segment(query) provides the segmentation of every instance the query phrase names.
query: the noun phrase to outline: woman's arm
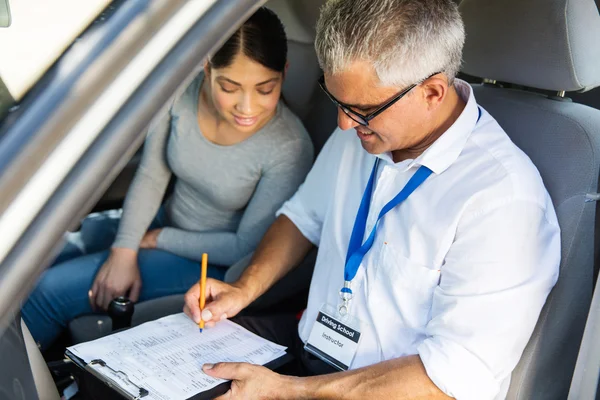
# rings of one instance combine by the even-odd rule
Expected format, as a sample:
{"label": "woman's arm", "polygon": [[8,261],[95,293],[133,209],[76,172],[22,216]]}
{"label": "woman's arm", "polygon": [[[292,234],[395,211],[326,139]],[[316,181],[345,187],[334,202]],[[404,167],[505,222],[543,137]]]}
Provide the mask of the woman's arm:
{"label": "woman's arm", "polygon": [[254,250],[271,224],[275,219],[275,214],[284,202],[292,196],[304,179],[312,164],[313,158],[313,150],[312,145],[309,141],[298,140],[288,143],[279,150],[277,158],[264,170],[253,195],[247,206],[236,232],[192,232],[170,227],[163,229],[158,238],[158,248],[170,251],[181,256],[199,261],[203,252],[209,253],[211,262],[216,264],[229,266]]}
{"label": "woman's arm", "polygon": [[169,111],[158,122],[155,126],[150,129],[144,145],[142,159],[125,199],[123,213],[119,228],[113,248],[126,248],[137,251],[141,240],[155,216],[160,206],[172,173],[167,163],[166,154],[171,120]]}
{"label": "woman's arm", "polygon": [[126,295],[134,302],[138,300],[142,284],[137,262],[137,253],[141,239],[155,215],[159,207],[171,174],[165,160],[166,146],[170,123],[170,116],[168,112],[149,132],[144,147],[142,160],[127,194],[124,205],[124,211],[119,225],[119,229],[109,257],[99,270],[88,293],[92,308],[106,310],[111,300],[116,297]]}

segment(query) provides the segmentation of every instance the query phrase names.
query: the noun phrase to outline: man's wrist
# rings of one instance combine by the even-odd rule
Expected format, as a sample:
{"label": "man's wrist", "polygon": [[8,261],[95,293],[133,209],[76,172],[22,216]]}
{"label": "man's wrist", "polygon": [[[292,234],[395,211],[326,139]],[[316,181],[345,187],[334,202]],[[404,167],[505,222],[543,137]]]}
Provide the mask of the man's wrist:
{"label": "man's wrist", "polygon": [[260,267],[258,267],[254,264],[250,264],[246,269],[240,278],[235,282],[231,285],[240,288],[247,300],[247,305],[251,304],[255,300],[261,295],[268,289],[262,281],[262,277],[258,274],[254,274],[253,271],[260,271]]}
{"label": "man's wrist", "polygon": [[281,398],[292,400],[311,399],[315,398],[315,396],[309,393],[309,385],[307,385],[308,379],[299,377],[280,375],[282,378],[281,386],[282,390],[279,392],[285,395]]}
{"label": "man's wrist", "polygon": [[260,291],[259,286],[256,281],[254,281],[251,279],[245,279],[242,277],[233,283],[231,285],[239,289],[244,299],[245,303],[244,308],[250,304],[260,296]]}

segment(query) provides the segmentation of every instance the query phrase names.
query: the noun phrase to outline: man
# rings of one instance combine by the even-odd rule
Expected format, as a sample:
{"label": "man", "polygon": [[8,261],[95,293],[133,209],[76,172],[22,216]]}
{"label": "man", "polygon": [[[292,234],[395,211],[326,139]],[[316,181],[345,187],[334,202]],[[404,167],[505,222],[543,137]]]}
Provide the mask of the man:
{"label": "man", "polygon": [[[532,332],[544,302],[557,279],[560,256],[559,229],[553,206],[537,170],[486,111],[477,105],[469,84],[455,79],[461,60],[465,31],[456,6],[451,0],[332,0],[324,6],[317,28],[316,49],[324,75],[321,85],[338,107],[338,128],[326,144],[304,184],[282,208],[242,277],[231,285],[212,280],[207,284],[208,304],[201,317],[212,324],[238,313],[299,263],[313,245],[319,247],[307,308],[297,326],[293,317],[238,318],[238,322],[269,339],[287,345],[298,361],[291,373],[302,377],[281,376],[260,366],[224,363],[203,366],[206,374],[232,380],[232,388],[223,398],[415,398],[504,399],[512,373]],[[199,322],[197,285],[186,294],[186,313]]]}

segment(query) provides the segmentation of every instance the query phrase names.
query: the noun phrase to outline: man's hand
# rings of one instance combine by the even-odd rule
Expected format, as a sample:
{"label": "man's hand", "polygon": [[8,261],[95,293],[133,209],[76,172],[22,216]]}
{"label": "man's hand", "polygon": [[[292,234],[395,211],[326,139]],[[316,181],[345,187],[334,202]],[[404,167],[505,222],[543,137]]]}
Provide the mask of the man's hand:
{"label": "man's hand", "polygon": [[232,381],[230,390],[218,399],[222,400],[245,399],[350,399],[395,399],[399,400],[410,399],[447,400],[451,399],[436,386],[428,376],[419,356],[413,355],[385,361],[358,369],[316,376],[301,378],[276,374],[265,367],[244,363],[228,363],[204,364],[203,370],[207,375]]}
{"label": "man's hand", "polygon": [[258,247],[250,264],[239,279],[233,285],[207,278],[206,297],[206,306],[201,317],[199,307],[199,287],[196,283],[186,294],[184,312],[197,323],[202,319],[210,326],[224,318],[231,318],[268,290],[273,284],[286,274],[304,258],[313,245],[286,216],[280,215],[269,229]]}
{"label": "man's hand", "polygon": [[195,323],[199,323],[201,319],[207,322],[207,327],[212,327],[218,321],[235,316],[250,303],[250,299],[245,291],[239,287],[213,279],[208,278],[206,285],[206,305],[201,315],[199,303],[200,290],[199,283],[192,286],[185,295],[185,302],[184,311]]}
{"label": "man's hand", "polygon": [[93,310],[107,310],[109,304],[114,298],[128,294],[129,299],[134,302],[138,300],[142,284],[137,261],[137,254],[134,250],[122,248],[113,248],[109,257],[97,273],[91,289],[89,292],[90,303]]}
{"label": "man's hand", "polygon": [[204,364],[203,371],[208,375],[212,377],[224,379],[232,381],[230,390],[222,396],[218,397],[217,400],[248,399],[274,399],[297,398],[294,394],[295,383],[299,378],[284,376],[278,374],[262,366],[245,363],[218,363],[216,364]]}
{"label": "man's hand", "polygon": [[157,243],[158,237],[162,229],[154,229],[147,232],[142,239],[139,247],[145,249],[154,249],[157,247]]}

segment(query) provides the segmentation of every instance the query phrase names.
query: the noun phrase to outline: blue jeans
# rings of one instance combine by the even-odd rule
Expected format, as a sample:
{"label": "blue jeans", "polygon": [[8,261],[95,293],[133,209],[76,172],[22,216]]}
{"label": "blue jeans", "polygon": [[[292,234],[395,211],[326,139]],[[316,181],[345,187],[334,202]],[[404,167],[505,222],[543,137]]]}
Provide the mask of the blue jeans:
{"label": "blue jeans", "polygon": [[[70,321],[81,315],[93,313],[88,297],[88,293],[98,271],[109,256],[111,246],[114,241],[120,219],[120,210],[92,214],[85,219],[79,232],[67,234],[67,243],[50,268],[45,271],[22,309],[22,316],[33,337],[40,345],[43,350],[47,348],[67,326]],[[200,272],[199,263],[162,250],[154,249],[140,249],[138,253],[138,261],[142,282],[142,286],[139,301],[147,300],[174,294],[184,293],[199,280]],[[208,276],[222,280],[226,271],[226,267],[209,266]],[[159,228],[165,225],[165,217],[160,211],[149,229]]]}

